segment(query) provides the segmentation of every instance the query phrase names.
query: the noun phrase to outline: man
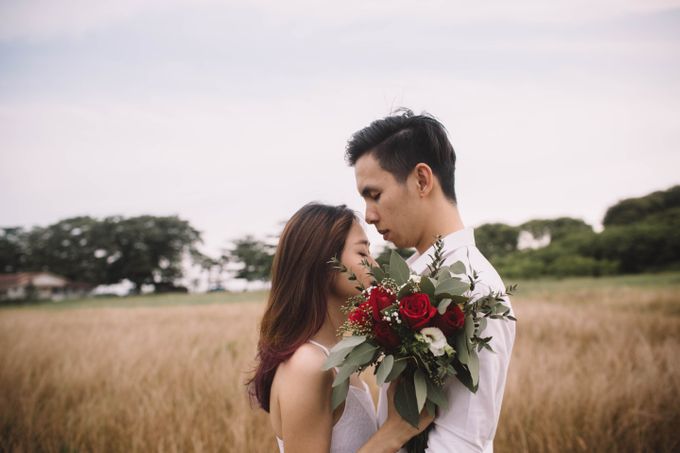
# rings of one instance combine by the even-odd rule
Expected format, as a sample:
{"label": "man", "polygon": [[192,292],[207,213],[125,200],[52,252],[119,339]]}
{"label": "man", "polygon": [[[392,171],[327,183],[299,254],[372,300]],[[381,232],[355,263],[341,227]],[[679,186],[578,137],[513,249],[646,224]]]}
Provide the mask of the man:
{"label": "man", "polygon": [[[449,265],[457,261],[465,262],[468,272],[475,270],[479,275],[479,282],[475,288],[475,293],[483,293],[490,288],[500,292],[504,290],[503,282],[496,271],[475,246],[473,230],[464,226],[458,210],[454,187],[455,153],[442,124],[430,115],[415,115],[409,110],[378,120],[353,135],[347,146],[346,159],[354,167],[357,187],[366,204],[365,220],[374,225],[383,238],[400,248],[415,247],[417,251],[408,261],[412,270],[423,274],[431,260],[435,238],[439,235],[443,236],[445,264]],[[445,389],[449,403],[448,408],[438,413],[429,436],[427,451],[431,453],[458,452],[492,452],[494,437],[499,417],[510,357],[515,336],[515,326],[513,322],[489,319],[484,335],[493,337],[491,344],[494,351],[482,350],[479,354],[480,377],[478,392],[473,394],[455,378],[448,382]],[[386,403],[379,406],[379,416],[382,422],[386,416]]]}

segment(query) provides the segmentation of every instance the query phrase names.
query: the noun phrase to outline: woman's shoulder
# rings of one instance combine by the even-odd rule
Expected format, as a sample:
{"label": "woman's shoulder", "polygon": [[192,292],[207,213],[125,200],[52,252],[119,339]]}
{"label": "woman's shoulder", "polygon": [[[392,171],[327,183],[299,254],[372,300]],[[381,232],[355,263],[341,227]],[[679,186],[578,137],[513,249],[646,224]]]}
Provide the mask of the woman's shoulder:
{"label": "woman's shoulder", "polygon": [[321,378],[325,376],[332,376],[331,370],[325,371],[321,369],[327,357],[325,353],[318,347],[309,343],[304,343],[295,351],[291,357],[280,365],[281,372],[292,377],[304,377],[308,378],[312,377]]}
{"label": "woman's shoulder", "polygon": [[298,410],[306,408],[316,408],[323,407],[332,386],[334,376],[332,370],[321,370],[326,357],[325,353],[313,345],[309,344],[302,344],[288,360],[280,364],[277,370],[273,385],[273,392],[279,404],[291,410]]}

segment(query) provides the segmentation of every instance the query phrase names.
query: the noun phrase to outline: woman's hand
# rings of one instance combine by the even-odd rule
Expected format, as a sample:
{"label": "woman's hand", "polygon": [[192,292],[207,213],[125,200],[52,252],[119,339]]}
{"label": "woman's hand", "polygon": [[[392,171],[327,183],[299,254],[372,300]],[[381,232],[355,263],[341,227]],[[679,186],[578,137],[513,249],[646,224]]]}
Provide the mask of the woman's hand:
{"label": "woman's hand", "polygon": [[389,424],[394,425],[394,429],[398,432],[402,432],[406,438],[403,443],[422,432],[431,424],[434,419],[434,414],[430,415],[425,408],[421,411],[418,426],[418,428],[413,427],[410,423],[403,419],[396,409],[394,401],[398,380],[391,383],[387,391],[388,401],[388,415],[385,424]]}
{"label": "woman's hand", "polygon": [[394,402],[397,381],[391,383],[387,391],[388,403],[388,415],[386,421],[380,428],[359,451],[358,453],[392,453],[396,452],[407,442],[413,437],[424,431],[434,420],[434,416],[427,413],[425,408],[421,413],[417,429],[402,418],[396,409]]}

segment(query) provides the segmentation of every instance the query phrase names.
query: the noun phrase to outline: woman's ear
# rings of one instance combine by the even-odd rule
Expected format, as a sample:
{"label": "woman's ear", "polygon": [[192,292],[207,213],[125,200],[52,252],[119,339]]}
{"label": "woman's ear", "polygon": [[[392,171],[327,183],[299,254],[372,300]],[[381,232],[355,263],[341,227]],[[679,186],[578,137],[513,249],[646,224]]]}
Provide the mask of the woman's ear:
{"label": "woman's ear", "polygon": [[434,185],[434,176],[431,168],[427,164],[423,163],[418,163],[414,168],[413,173],[417,185],[417,189],[420,196],[423,197],[427,196],[432,190]]}

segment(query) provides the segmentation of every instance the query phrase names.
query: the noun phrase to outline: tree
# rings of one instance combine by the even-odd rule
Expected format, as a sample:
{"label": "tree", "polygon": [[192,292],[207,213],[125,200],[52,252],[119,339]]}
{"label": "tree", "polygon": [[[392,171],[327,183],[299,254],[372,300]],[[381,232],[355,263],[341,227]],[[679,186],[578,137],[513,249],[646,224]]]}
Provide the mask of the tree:
{"label": "tree", "polygon": [[76,281],[98,284],[117,283],[125,279],[132,281],[138,292],[143,284],[153,284],[156,289],[172,287],[175,279],[182,276],[182,260],[186,255],[195,261],[206,258],[195,247],[201,240],[200,233],[187,222],[175,216],[162,217],[142,216],[129,218],[111,217],[100,220],[91,217],[84,216],[66,219],[45,227],[37,227],[26,233],[16,229],[5,229],[0,241],[0,263],[4,272],[29,271],[50,271]]}
{"label": "tree", "polygon": [[156,288],[172,286],[174,280],[182,276],[182,258],[188,256],[195,262],[205,257],[195,248],[202,241],[201,234],[186,221],[180,219],[176,216],[158,217],[146,215],[132,218],[110,217],[103,220],[102,224],[109,238],[108,247],[99,257],[107,261],[107,283],[114,283],[127,279],[134,283],[138,293],[144,284],[153,284]]}
{"label": "tree", "polygon": [[488,259],[493,260],[499,257],[504,256],[517,250],[518,240],[520,231],[519,228],[501,223],[488,223],[475,228],[475,243],[480,250]]}
{"label": "tree", "polygon": [[234,241],[234,246],[228,253],[229,259],[234,262],[240,263],[244,266],[236,272],[236,278],[242,278],[248,281],[266,281],[270,279],[271,272],[275,247],[263,241],[255,239],[252,235],[248,235]]}
{"label": "tree", "polygon": [[108,243],[109,239],[102,229],[99,221],[91,217],[81,216],[62,220],[46,227],[35,227],[28,233],[26,253],[27,257],[25,270],[36,271],[51,271],[75,281],[97,284],[105,282],[107,278],[107,263],[97,258],[98,251],[105,247]]}
{"label": "tree", "polygon": [[539,219],[531,220],[522,224],[518,227],[520,231],[527,231],[537,238],[549,235],[551,242],[560,240],[573,234],[593,232],[593,228],[581,219],[566,217],[560,217],[553,219]]}
{"label": "tree", "polygon": [[607,211],[604,217],[603,224],[605,228],[617,225],[628,225],[646,220],[647,217],[674,208],[680,208],[680,185],[676,185],[664,191],[657,191],[641,197],[625,199],[610,207]]}
{"label": "tree", "polygon": [[9,227],[7,228],[0,228],[0,273],[12,273],[19,272],[25,269],[27,262],[27,243],[28,237],[27,232],[20,227]]}

